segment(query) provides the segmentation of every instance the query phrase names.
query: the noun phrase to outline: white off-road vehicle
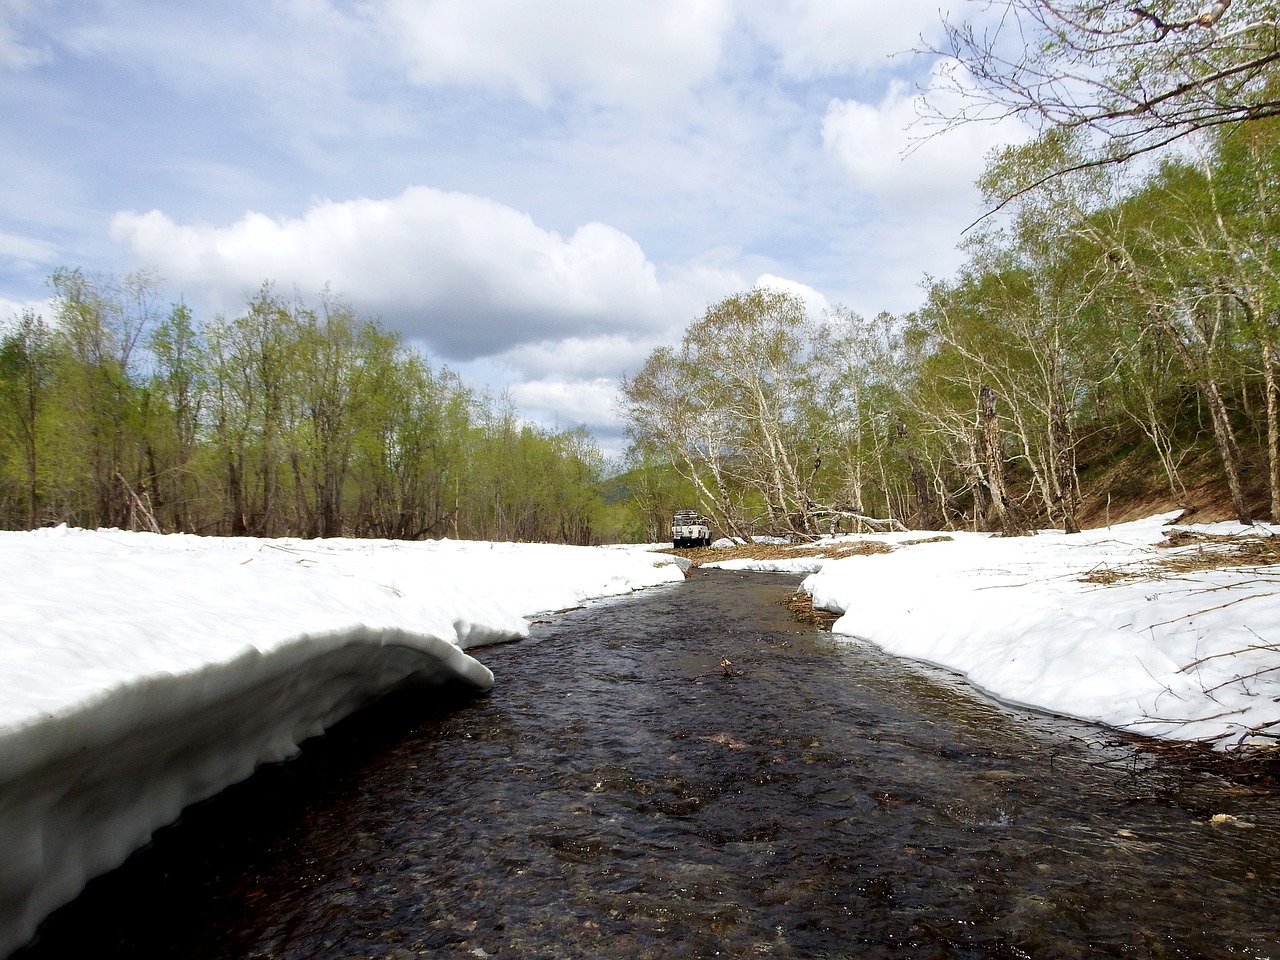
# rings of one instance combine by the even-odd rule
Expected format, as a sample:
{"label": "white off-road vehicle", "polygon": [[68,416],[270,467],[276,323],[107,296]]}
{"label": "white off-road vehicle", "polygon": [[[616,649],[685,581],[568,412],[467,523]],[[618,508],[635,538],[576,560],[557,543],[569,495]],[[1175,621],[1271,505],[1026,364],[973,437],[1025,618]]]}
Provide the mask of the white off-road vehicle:
{"label": "white off-road vehicle", "polygon": [[672,539],[674,548],[693,547],[705,547],[711,544],[711,533],[710,522],[707,518],[700,516],[696,510],[680,510],[675,513],[672,525]]}

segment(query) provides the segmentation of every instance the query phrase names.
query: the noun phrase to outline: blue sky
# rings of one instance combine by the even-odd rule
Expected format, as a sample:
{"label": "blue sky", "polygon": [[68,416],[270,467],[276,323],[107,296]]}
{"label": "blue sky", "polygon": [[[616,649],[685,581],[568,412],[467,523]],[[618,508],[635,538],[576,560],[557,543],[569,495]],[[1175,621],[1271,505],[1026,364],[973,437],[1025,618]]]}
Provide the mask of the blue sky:
{"label": "blue sky", "polygon": [[946,276],[959,264],[960,230],[980,212],[972,185],[986,150],[1021,131],[1007,127],[965,127],[906,152],[922,129],[908,130],[918,95],[938,83],[937,59],[908,52],[938,37],[942,13],[937,0],[324,0],[0,0],[0,322],[27,306],[46,310],[47,276],[59,266],[114,273],[150,268],[200,315],[235,312],[265,279],[313,298],[325,284],[479,384],[508,393],[527,417],[551,425],[587,424],[612,451],[619,445],[612,406],[615,380],[720,298],[761,283],[787,286],[816,305],[837,304],[866,314],[914,308],[924,273]]}

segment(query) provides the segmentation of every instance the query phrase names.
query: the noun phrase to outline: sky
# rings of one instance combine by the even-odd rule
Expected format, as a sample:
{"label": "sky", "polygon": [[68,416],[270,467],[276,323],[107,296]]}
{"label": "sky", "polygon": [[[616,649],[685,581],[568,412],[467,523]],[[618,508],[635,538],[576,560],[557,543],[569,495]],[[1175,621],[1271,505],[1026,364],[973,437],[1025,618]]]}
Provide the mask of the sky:
{"label": "sky", "polygon": [[[818,311],[834,304],[868,315],[917,307],[924,275],[949,276],[960,263],[960,232],[982,211],[973,184],[988,149],[1027,135],[1015,124],[964,127],[924,141],[929,129],[912,125],[921,95],[940,96],[947,63],[917,51],[939,43],[945,7],[936,0],[362,0],[220,0],[0,0],[0,323],[29,307],[48,313],[48,276],[60,266],[119,276],[137,269],[153,270],[170,300],[184,299],[199,316],[236,313],[264,280],[312,299],[326,286],[474,383],[507,395],[529,420],[552,427],[588,426],[611,454],[623,446],[615,402],[616,381],[722,298],[761,284],[791,290]],[[956,15],[978,15],[984,4],[958,1]]]}

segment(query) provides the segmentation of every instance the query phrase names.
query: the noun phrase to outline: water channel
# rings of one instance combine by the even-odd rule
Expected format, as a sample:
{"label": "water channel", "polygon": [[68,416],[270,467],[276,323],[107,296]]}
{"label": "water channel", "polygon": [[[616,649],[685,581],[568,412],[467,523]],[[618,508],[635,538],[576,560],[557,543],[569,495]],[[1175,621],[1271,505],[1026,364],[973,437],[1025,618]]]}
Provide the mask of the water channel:
{"label": "water channel", "polygon": [[781,576],[697,571],[688,582],[546,618],[526,641],[479,652],[498,677],[494,693],[478,700],[398,695],[343,724],[288,763],[275,766],[189,812],[150,847],[54,916],[21,960],[74,956],[146,958],[743,958],[1280,958],[1280,797],[1271,789],[1199,774],[1162,762],[1096,728],[1002,708],[972,694],[953,677],[795,623],[780,602],[796,584]]}

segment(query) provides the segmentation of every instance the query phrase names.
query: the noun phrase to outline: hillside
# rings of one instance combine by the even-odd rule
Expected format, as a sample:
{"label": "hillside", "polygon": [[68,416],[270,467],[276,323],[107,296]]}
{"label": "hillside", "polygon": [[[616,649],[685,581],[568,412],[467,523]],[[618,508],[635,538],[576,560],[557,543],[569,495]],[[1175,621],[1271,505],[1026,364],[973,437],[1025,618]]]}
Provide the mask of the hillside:
{"label": "hillside", "polygon": [[[1179,457],[1178,475],[1185,492],[1175,495],[1151,442],[1128,431],[1100,430],[1082,441],[1077,465],[1081,492],[1080,521],[1083,528],[1104,526],[1178,509],[1187,510],[1187,519],[1202,523],[1236,519],[1230,496],[1212,440],[1205,435],[1187,442]],[[1269,520],[1269,494],[1267,484],[1265,449],[1251,434],[1242,431],[1241,444],[1246,463],[1243,481],[1248,505],[1256,522]]]}

